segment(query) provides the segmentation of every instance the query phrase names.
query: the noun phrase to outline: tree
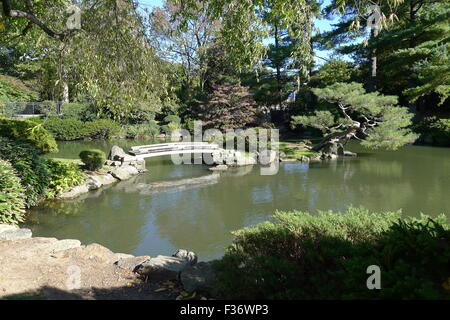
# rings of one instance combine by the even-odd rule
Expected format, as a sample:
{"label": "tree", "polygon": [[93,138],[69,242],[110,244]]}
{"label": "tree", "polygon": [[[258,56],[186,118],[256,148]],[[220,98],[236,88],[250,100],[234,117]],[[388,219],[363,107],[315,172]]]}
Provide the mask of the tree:
{"label": "tree", "polygon": [[319,98],[331,104],[332,109],[338,113],[327,110],[317,111],[311,116],[293,116],[293,126],[299,125],[315,127],[321,130],[325,135],[324,139],[313,148],[316,151],[342,143],[347,143],[350,139],[354,138],[362,141],[362,145],[372,149],[381,148],[395,150],[408,143],[412,143],[417,137],[409,128],[413,115],[408,112],[407,108],[397,106],[397,96],[385,96],[376,92],[366,93],[361,83],[337,83],[325,88],[312,89],[314,93]]}
{"label": "tree", "polygon": [[203,91],[207,80],[206,76],[208,63],[208,56],[206,53],[216,37],[220,29],[220,23],[218,19],[212,19],[207,15],[208,7],[200,2],[195,2],[196,15],[184,21],[185,25],[182,28],[180,19],[177,18],[180,8],[171,1],[166,1],[162,8],[157,7],[151,12],[149,24],[151,40],[156,49],[159,56],[173,63],[180,63],[182,67],[184,83],[183,88],[187,93],[188,101],[192,94],[192,90],[197,83],[201,91]]}
{"label": "tree", "polygon": [[212,128],[221,130],[226,129],[234,129],[243,128],[250,124],[255,123],[257,119],[257,112],[255,106],[256,104],[251,93],[249,93],[248,88],[238,85],[214,85],[212,94],[209,94],[207,100],[203,102],[200,102],[198,109],[192,111],[198,119],[202,120],[203,124],[206,128]]}

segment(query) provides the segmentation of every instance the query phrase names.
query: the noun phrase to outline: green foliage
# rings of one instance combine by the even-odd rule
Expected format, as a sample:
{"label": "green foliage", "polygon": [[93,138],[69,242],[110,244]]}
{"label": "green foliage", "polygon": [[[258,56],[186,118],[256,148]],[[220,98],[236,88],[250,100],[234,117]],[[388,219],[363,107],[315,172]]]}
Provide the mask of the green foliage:
{"label": "green foliage", "polygon": [[31,102],[36,101],[38,97],[38,93],[32,90],[26,86],[23,82],[16,78],[4,75],[0,75],[0,102]]}
{"label": "green foliage", "polygon": [[65,120],[66,119],[72,119],[77,120],[84,121],[88,115],[89,112],[91,107],[89,104],[83,103],[64,103],[61,107],[61,112]]}
{"label": "green foliage", "polygon": [[147,123],[132,125],[127,125],[122,127],[122,131],[121,136],[130,139],[141,139],[145,138],[154,137],[160,133],[160,127],[156,121],[153,120]]}
{"label": "green foliage", "polygon": [[11,224],[16,224],[24,220],[25,208],[25,190],[22,186],[20,180],[15,171],[9,162],[0,159],[0,223]]}
{"label": "green foliage", "polygon": [[450,119],[444,118],[440,119],[436,117],[426,117],[415,126],[415,130],[422,135],[420,139],[422,142],[429,143],[440,146],[450,146]]}
{"label": "green foliage", "polygon": [[[333,111],[338,112],[339,116],[329,111],[316,111],[314,115],[310,116],[294,116],[292,124],[294,126],[300,124],[306,126],[311,126],[319,129],[328,134],[324,139],[329,141],[334,140],[343,140],[347,141],[358,134],[365,138],[362,144],[370,148],[383,148],[393,150],[397,149],[405,144],[414,142],[417,137],[409,128],[413,114],[409,113],[407,108],[396,106],[397,100],[397,96],[388,96],[382,95],[377,92],[366,93],[361,83],[336,83],[325,88],[317,88],[312,90],[319,98],[331,104]],[[325,145],[322,141],[321,146]]]}
{"label": "green foliage", "polygon": [[46,161],[50,172],[49,186],[48,184],[47,197],[51,198],[68,191],[73,187],[81,184],[84,180],[85,175],[77,164],[58,161],[50,159]]}
{"label": "green foliage", "polygon": [[167,123],[171,123],[180,124],[181,122],[181,120],[179,116],[175,115],[169,115],[165,117],[164,120]]}
{"label": "green foliage", "polygon": [[[349,208],[345,213],[321,212],[314,216],[304,212],[276,212],[273,222],[265,222],[253,227],[234,232],[235,239],[223,258],[215,264],[219,282],[219,287],[225,298],[240,299],[335,299],[364,297],[373,299],[382,298],[400,299],[406,297],[411,299],[432,298],[449,299],[441,284],[448,279],[450,244],[450,231],[439,222],[424,219],[407,222],[400,220],[401,212],[371,213],[362,208]],[[382,268],[382,290],[368,290],[366,286],[367,275],[366,271],[367,267],[376,264]],[[436,259],[436,251],[440,257]]]}
{"label": "green foliage", "polygon": [[72,119],[61,119],[57,117],[53,117],[45,121],[43,125],[48,131],[52,133],[56,140],[62,141],[66,141],[79,140],[85,138],[88,134],[85,126],[83,122],[78,120]]}
{"label": "green foliage", "polygon": [[40,124],[38,124],[32,121],[25,120],[21,120],[5,118],[0,116],[0,136],[6,137],[15,140],[28,143],[36,147],[42,153],[58,152],[57,145],[55,140],[51,134]]}
{"label": "green foliage", "polygon": [[48,120],[43,124],[45,128],[53,134],[57,140],[64,141],[69,141],[87,139],[110,139],[115,136],[118,135],[121,129],[119,124],[109,119],[102,119],[90,122],[83,122],[79,120],[71,119],[62,119],[54,117]]}
{"label": "green foliage", "polygon": [[5,160],[11,163],[21,180],[21,184],[25,189],[26,204],[28,207],[36,205],[45,198],[48,185],[49,185],[50,173],[45,159],[41,158],[37,149],[31,145],[17,141],[13,141],[7,138],[0,137],[0,157]]}
{"label": "green foliage", "polygon": [[98,170],[102,168],[106,160],[106,155],[103,151],[96,149],[89,149],[91,150],[86,150],[81,152],[79,155],[80,158],[89,170],[93,171]]}
{"label": "green foliage", "polygon": [[356,68],[352,66],[349,62],[334,59],[327,62],[319,68],[318,72],[314,74],[311,78],[310,86],[311,85],[315,87],[323,88],[338,82],[347,82],[351,80],[356,74]]}
{"label": "green foliage", "polygon": [[41,103],[36,110],[37,113],[42,114],[43,114],[45,118],[55,117],[58,116],[56,103],[52,101],[45,101]]}

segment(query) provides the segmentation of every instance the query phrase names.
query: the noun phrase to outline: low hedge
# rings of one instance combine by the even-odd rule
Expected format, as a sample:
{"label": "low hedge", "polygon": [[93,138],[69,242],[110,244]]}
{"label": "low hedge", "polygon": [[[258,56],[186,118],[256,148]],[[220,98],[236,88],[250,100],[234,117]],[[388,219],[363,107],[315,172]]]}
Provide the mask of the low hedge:
{"label": "low hedge", "polygon": [[0,223],[12,224],[16,224],[24,221],[25,207],[26,207],[25,200],[25,190],[21,184],[20,179],[9,162],[0,159]]}
{"label": "low hedge", "polygon": [[88,139],[110,139],[117,135],[120,131],[120,125],[113,121],[108,119],[103,119],[90,122],[83,122],[79,120],[69,119],[51,118],[44,123],[44,127],[55,136],[56,139],[60,141],[70,141]]}
{"label": "low hedge", "polygon": [[102,168],[106,160],[106,155],[103,151],[96,149],[92,149],[88,150],[85,150],[80,153],[79,156],[88,169],[93,171],[98,170]]}
{"label": "low hedge", "polygon": [[6,137],[15,140],[27,143],[32,145],[38,149],[40,153],[49,153],[58,151],[57,144],[53,136],[40,124],[32,121],[24,120],[12,119],[0,116],[0,136]]}
{"label": "low hedge", "polygon": [[[450,267],[450,232],[444,222],[444,217],[434,220],[424,216],[420,219],[401,219],[401,212],[369,213],[366,209],[349,208],[346,213],[320,212],[314,216],[304,212],[276,212],[273,222],[267,222],[235,232],[235,242],[228,248],[224,257],[214,264],[218,280],[218,286],[224,298],[235,299],[450,299],[449,271]],[[369,276],[366,269],[372,265],[380,266],[381,272],[381,290],[369,290],[366,283]]]}

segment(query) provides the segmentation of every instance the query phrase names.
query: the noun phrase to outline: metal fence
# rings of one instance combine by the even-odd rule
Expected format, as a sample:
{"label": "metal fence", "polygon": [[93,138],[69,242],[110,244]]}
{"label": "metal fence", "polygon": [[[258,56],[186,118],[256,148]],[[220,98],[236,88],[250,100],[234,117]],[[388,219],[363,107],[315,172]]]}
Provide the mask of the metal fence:
{"label": "metal fence", "polygon": [[12,117],[15,116],[20,116],[49,114],[60,115],[61,113],[61,107],[65,102],[50,102],[6,102],[0,103],[0,114]]}

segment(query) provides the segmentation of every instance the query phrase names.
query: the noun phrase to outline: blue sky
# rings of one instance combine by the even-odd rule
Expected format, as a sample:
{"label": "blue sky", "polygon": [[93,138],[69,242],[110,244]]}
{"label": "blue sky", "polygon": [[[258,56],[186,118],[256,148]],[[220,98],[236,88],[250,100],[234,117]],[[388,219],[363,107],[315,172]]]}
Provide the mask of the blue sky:
{"label": "blue sky", "polygon": [[[316,19],[315,23],[315,27],[320,29],[320,31],[328,31],[332,29],[332,24],[338,22],[338,17],[336,16],[333,20],[321,19]],[[163,0],[138,0],[139,4],[142,8],[145,8],[150,9],[154,7],[162,6],[165,1]],[[320,57],[327,58],[331,53],[331,51],[320,51],[315,53]],[[324,60],[320,59],[316,59],[316,64],[320,65],[323,64]],[[324,0],[324,3],[323,7],[330,3],[330,0]]]}

